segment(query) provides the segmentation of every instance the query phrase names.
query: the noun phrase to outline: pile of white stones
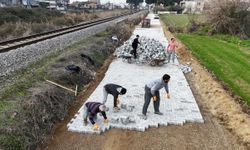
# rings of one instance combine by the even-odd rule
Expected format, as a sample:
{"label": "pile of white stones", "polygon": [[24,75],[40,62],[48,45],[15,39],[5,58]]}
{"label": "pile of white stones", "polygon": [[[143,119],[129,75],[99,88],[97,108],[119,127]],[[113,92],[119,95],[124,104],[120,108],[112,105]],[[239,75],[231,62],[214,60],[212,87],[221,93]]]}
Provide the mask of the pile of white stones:
{"label": "pile of white stones", "polygon": [[[165,51],[165,47],[158,41],[157,40],[144,37],[140,37],[139,40],[140,44],[138,44],[137,53],[138,58],[138,62],[143,64],[146,63],[150,63],[152,60],[157,59],[161,59],[159,60],[166,59],[167,55]],[[132,37],[127,41],[120,47],[116,50],[115,54],[118,58],[122,58],[130,56],[131,58],[132,56],[131,51],[133,50],[132,45],[132,43],[135,37]]]}

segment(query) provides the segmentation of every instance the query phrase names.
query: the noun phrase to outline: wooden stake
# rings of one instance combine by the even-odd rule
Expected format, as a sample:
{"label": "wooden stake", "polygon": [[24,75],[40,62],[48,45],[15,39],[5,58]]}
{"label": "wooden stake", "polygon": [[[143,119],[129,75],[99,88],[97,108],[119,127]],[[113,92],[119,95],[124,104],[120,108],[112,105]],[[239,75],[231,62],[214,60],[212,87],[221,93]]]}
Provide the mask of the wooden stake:
{"label": "wooden stake", "polygon": [[75,96],[77,96],[78,86],[76,83],[75,94]]}
{"label": "wooden stake", "polygon": [[61,85],[52,81],[48,80],[45,80],[48,82],[52,84],[62,88],[69,91],[74,93],[76,97],[77,95],[78,86],[76,84],[76,89],[74,90],[71,89]]}

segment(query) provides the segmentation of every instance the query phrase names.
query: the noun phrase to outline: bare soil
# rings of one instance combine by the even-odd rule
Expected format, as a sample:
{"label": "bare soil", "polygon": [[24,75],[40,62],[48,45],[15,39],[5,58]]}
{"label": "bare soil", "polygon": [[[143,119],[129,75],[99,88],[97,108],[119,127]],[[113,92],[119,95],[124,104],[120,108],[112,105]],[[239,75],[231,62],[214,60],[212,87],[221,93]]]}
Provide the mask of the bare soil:
{"label": "bare soil", "polygon": [[[75,105],[70,110],[64,121],[57,125],[48,146],[40,146],[37,150],[44,149],[57,150],[65,149],[69,150],[100,149],[106,150],[149,149],[154,149],[152,150],[163,149],[165,150],[170,149],[185,149],[189,150],[202,149],[204,150],[211,149],[241,150],[250,149],[249,142],[250,144],[250,120],[248,115],[243,112],[240,106],[232,97],[229,92],[224,89],[220,82],[213,78],[213,77],[187,49],[179,41],[180,45],[178,51],[180,58],[179,60],[183,63],[190,61],[192,63],[193,71],[187,74],[186,77],[194,94],[205,121],[205,124],[195,123],[188,123],[183,126],[171,126],[156,128],[151,128],[145,132],[141,132],[117,129],[112,129],[100,135],[90,135],[68,132],[66,126],[69,121],[96,87],[104,76],[107,69],[112,60],[112,58],[107,61],[97,74],[96,78],[81,95]],[[168,38],[174,36],[165,30],[166,35]]]}

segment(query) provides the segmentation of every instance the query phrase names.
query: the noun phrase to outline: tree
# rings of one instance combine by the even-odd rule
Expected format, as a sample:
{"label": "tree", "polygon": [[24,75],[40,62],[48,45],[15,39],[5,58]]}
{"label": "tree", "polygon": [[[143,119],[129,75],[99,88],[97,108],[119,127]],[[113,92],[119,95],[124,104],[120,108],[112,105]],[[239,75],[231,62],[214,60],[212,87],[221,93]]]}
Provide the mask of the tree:
{"label": "tree", "polygon": [[143,0],[126,0],[126,3],[128,3],[132,6],[130,7],[134,6],[135,9],[137,9],[137,7],[141,2],[142,4]]}
{"label": "tree", "polygon": [[178,5],[181,0],[146,0],[146,3],[149,4],[157,4],[155,5],[164,4],[165,6],[168,5],[174,5],[174,3],[178,3]]}
{"label": "tree", "polygon": [[247,36],[250,37],[250,31],[249,27],[250,23],[250,14],[249,10],[250,4],[244,1],[236,0],[219,0],[221,1],[214,0],[210,0],[207,7],[208,7],[207,14],[207,20],[209,24],[211,27],[212,33],[223,33],[227,34],[238,35],[242,37],[243,38]]}

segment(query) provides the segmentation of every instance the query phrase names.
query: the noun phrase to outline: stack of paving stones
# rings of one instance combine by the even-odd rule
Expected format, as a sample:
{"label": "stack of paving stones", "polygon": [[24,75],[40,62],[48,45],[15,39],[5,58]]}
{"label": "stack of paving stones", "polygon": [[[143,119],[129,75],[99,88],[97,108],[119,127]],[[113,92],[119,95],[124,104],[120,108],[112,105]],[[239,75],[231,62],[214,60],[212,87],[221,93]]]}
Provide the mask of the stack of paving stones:
{"label": "stack of paving stones", "polygon": [[[165,47],[158,41],[154,39],[147,38],[142,36],[139,39],[140,44],[138,44],[137,52],[138,56],[138,60],[137,63],[146,64],[150,63],[152,60],[156,59],[163,60],[161,59],[166,59],[167,55],[165,51]],[[132,43],[135,37],[131,37],[128,41],[125,42],[122,46],[117,49],[115,53],[118,58],[123,58],[129,56],[131,56],[132,58],[131,51],[133,50],[132,45]]]}

